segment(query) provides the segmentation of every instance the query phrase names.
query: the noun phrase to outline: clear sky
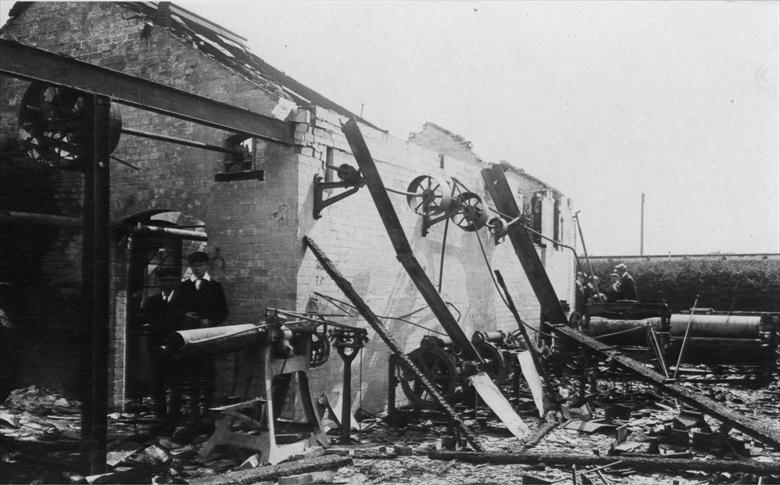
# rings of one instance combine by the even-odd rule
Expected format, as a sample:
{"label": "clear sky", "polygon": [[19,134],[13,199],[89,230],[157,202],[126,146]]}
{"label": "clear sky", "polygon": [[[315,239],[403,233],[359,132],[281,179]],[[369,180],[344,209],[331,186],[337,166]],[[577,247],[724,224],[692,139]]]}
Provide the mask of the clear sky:
{"label": "clear sky", "polygon": [[[402,138],[431,120],[473,142],[475,152],[488,162],[506,160],[549,183],[575,200],[590,254],[639,254],[640,196],[645,193],[645,254],[731,252],[780,252],[780,2],[369,2],[175,2],[245,37],[254,53],[312,88]],[[2,0],[3,21],[11,3]]]}

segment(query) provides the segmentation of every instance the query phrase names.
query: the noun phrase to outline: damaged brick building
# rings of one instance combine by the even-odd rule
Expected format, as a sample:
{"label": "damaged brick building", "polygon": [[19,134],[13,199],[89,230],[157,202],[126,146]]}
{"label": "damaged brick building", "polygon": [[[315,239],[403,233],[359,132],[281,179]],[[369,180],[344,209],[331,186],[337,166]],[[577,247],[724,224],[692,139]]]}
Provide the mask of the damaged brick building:
{"label": "damaged brick building", "polygon": [[[125,106],[118,107],[124,132],[118,138],[111,170],[111,293],[110,394],[117,409],[148,392],[148,367],[136,318],[143,299],[155,291],[155,269],[165,265],[187,270],[181,259],[191,250],[202,249],[210,254],[213,276],[225,286],[230,312],[227,324],[256,322],[268,306],[301,311],[316,304],[326,314],[334,309],[315,293],[341,298],[339,291],[300,241],[306,234],[318,242],[379,315],[405,316],[426,305],[399,263],[366,189],[329,206],[315,219],[315,176],[335,181],[334,165],[356,165],[340,124],[356,117],[387,187],[404,192],[414,178],[425,174],[443,181],[454,178],[491,205],[479,171],[489,165],[472,152],[470,142],[431,122],[405,140],[393,136],[277,70],[247,50],[244,38],[178,7],[160,3],[17,3],[1,37],[166,85],[281,120],[292,126],[293,144],[250,138],[239,142],[251,155],[240,163],[223,153],[133,135],[131,131],[160,134],[222,147],[231,142],[227,132]],[[4,214],[0,239],[2,304],[14,321],[20,362],[17,385],[40,384],[78,394],[85,333],[81,312],[81,229],[83,174],[14,150],[24,138],[19,119],[29,83],[3,76],[0,80],[0,140],[4,149],[0,161],[0,214]],[[539,304],[510,244],[497,244],[486,228],[472,232],[449,229],[443,268],[441,264],[444,224],[435,225],[422,237],[422,218],[410,209],[404,196],[390,194],[416,256],[431,279],[441,279],[441,294],[453,306],[466,333],[488,328],[513,329],[517,326],[495,290],[486,261],[504,274],[523,318],[538,326]],[[503,162],[516,197],[539,231],[560,245],[539,239],[537,250],[559,297],[573,299],[574,255],[564,246],[574,246],[571,200],[539,180]],[[356,376],[353,392],[362,396],[365,409],[381,409],[387,384],[387,348],[377,338],[368,343],[361,360],[361,390]],[[342,362],[333,359],[313,372],[314,393],[332,393],[340,388]],[[406,348],[416,347],[426,330],[388,319],[389,329]],[[233,363],[228,356],[219,362],[218,396],[236,392]],[[30,214],[42,213],[75,222],[55,226],[37,223]],[[415,313],[415,323],[434,329],[438,325],[430,311]],[[343,321],[362,326],[358,316]]]}

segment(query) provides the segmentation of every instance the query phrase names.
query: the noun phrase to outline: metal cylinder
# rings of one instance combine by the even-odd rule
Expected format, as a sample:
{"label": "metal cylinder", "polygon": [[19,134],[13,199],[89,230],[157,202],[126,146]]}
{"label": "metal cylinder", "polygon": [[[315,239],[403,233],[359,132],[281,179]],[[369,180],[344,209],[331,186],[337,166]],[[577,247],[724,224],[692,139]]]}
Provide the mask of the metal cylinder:
{"label": "metal cylinder", "polygon": [[505,332],[501,330],[494,331],[485,332],[481,331],[475,331],[472,337],[472,343],[477,344],[485,342],[503,342],[506,336]]}
{"label": "metal cylinder", "polygon": [[609,319],[601,317],[590,317],[587,327],[582,329],[584,333],[592,337],[605,337],[598,339],[605,343],[616,345],[646,345],[646,327],[651,326],[657,331],[661,330],[662,324],[662,317],[656,317],[637,320],[625,320]]}
{"label": "metal cylinder", "polygon": [[176,331],[169,335],[164,346],[165,349],[176,354],[201,355],[225,353],[239,350],[269,342],[269,333],[267,327],[253,324],[240,324],[236,325]]}
{"label": "metal cylinder", "polygon": [[760,338],[759,330],[761,321],[761,316],[723,315],[694,315],[692,320],[690,314],[672,314],[670,322],[670,336],[675,337],[682,337],[685,333],[689,318],[691,322],[690,337],[708,337],[754,339]]}

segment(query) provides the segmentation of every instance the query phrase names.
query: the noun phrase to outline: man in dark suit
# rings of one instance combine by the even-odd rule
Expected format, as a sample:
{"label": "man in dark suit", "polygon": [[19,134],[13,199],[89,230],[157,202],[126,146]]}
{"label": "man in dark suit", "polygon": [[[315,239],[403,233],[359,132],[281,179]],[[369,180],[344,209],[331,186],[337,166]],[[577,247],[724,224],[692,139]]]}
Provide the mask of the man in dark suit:
{"label": "man in dark suit", "polygon": [[192,274],[189,280],[182,283],[181,288],[185,304],[185,309],[191,328],[202,328],[220,325],[228,317],[228,310],[224,291],[220,283],[212,279],[208,272],[209,257],[206,253],[198,251],[189,255],[188,261]]}
{"label": "man in dark suit", "polygon": [[[188,328],[206,328],[220,325],[228,316],[228,310],[224,291],[221,284],[211,278],[208,272],[209,258],[205,252],[198,251],[188,255],[188,262],[192,275],[189,280],[182,283],[181,288],[184,309]],[[192,383],[192,394],[196,414],[204,415],[207,408],[211,406],[214,382],[214,364],[213,357],[207,356],[199,356],[183,363],[189,370]]]}
{"label": "man in dark suit", "polygon": [[620,300],[638,300],[636,287],[634,279],[627,271],[627,266],[621,262],[614,268],[619,277]]}
{"label": "man in dark suit", "polygon": [[[178,288],[180,281],[180,273],[176,268],[165,267],[156,270],[156,280],[161,292],[150,297],[145,301],[140,314],[140,321],[147,336],[147,343],[151,361],[152,371],[152,390],[155,415],[161,418],[175,418],[178,413],[179,404],[176,372],[174,363],[161,348],[169,334],[180,329],[184,326],[184,312],[182,308],[182,294]],[[170,412],[166,407],[166,393],[171,390]]]}

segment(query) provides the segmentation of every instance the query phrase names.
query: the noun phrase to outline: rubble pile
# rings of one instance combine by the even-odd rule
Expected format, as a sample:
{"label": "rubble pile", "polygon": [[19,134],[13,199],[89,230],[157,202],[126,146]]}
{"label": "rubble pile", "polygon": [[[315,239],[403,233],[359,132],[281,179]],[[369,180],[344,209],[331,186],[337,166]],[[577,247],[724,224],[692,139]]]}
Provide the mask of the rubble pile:
{"label": "rubble pile", "polygon": [[[337,426],[330,431],[332,445],[274,466],[262,466],[253,452],[225,446],[205,459],[198,455],[211,430],[197,422],[165,429],[156,422],[148,405],[130,413],[109,414],[109,441],[107,459],[110,473],[84,477],[85,463],[79,440],[79,403],[37,386],[16,390],[0,408],[0,483],[191,483],[197,485],[240,483],[322,483],[345,484],[378,483],[424,483],[431,485],[454,483],[570,483],[575,476],[579,483],[731,483],[778,483],[780,476],[727,470],[703,471],[695,463],[780,464],[780,452],[658,394],[652,387],[639,384],[615,384],[599,381],[596,392],[580,403],[572,399],[563,405],[560,413],[549,413],[542,421],[531,407],[521,413],[532,431],[526,439],[518,439],[484,406],[474,410],[462,404],[456,409],[478,434],[487,457],[537,455],[545,457],[572,456],[593,457],[609,461],[604,465],[572,466],[543,462],[533,464],[471,463],[466,460],[441,461],[443,455],[469,449],[463,437],[438,412],[402,409],[392,416],[374,416],[360,412],[359,429],[353,429],[351,444],[340,445]],[[780,385],[776,382],[764,388],[754,389],[723,385],[686,384],[727,404],[741,412],[776,425],[780,409]],[[665,470],[663,461],[693,460],[689,469]],[[650,471],[623,463],[644,458],[653,460],[657,468]],[[245,477],[248,472],[264,480]]]}

